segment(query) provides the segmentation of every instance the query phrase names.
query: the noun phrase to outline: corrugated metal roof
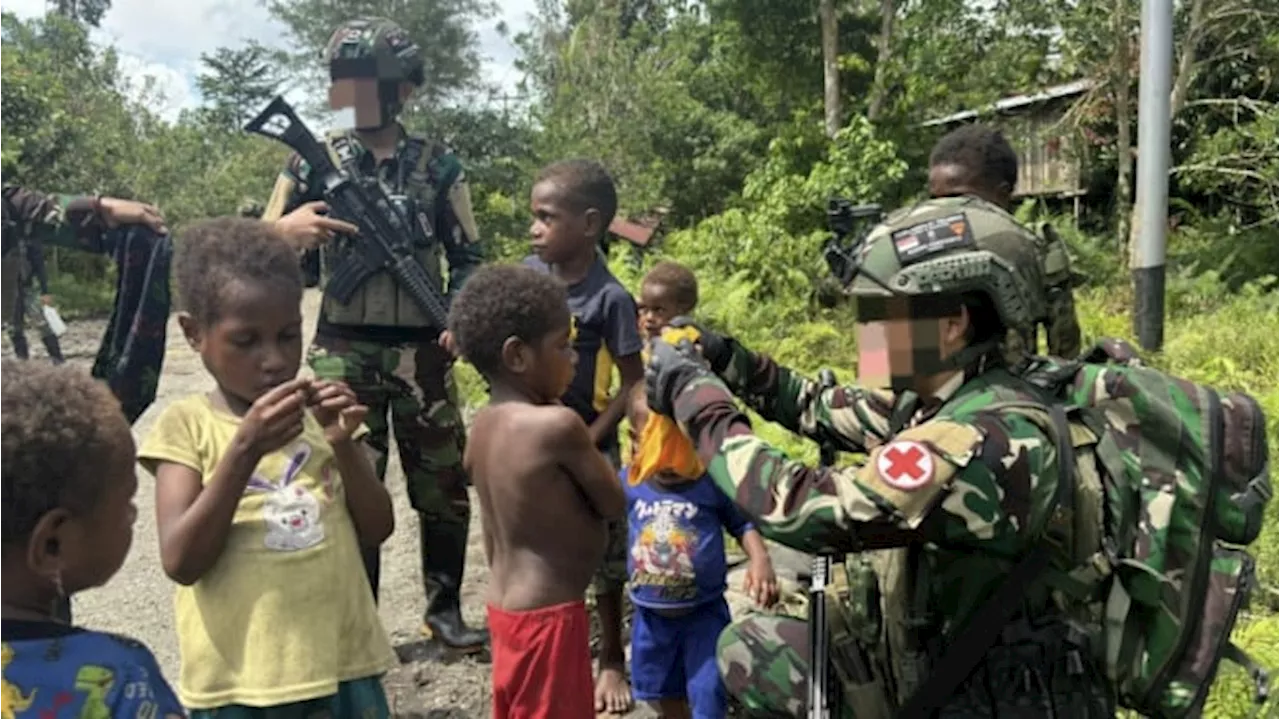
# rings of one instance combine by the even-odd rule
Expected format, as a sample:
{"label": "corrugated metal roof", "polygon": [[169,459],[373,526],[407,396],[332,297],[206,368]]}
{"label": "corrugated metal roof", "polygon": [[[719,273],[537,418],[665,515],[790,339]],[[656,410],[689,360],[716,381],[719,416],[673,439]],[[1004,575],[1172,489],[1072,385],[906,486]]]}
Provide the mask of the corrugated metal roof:
{"label": "corrugated metal roof", "polygon": [[1002,112],[1055,99],[1082,94],[1096,85],[1094,80],[1087,78],[1060,85],[1053,86],[1032,95],[1019,95],[1003,98],[981,110],[969,110],[921,123],[922,128],[949,124],[978,117],[981,112]]}

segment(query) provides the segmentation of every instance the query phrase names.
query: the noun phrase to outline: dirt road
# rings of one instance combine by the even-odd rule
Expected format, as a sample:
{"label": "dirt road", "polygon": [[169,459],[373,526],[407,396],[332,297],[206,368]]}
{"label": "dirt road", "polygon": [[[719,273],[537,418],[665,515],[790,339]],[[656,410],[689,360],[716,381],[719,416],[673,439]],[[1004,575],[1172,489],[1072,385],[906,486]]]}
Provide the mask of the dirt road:
{"label": "dirt road", "polygon": [[[437,645],[423,641],[419,633],[423,604],[417,556],[416,520],[405,495],[402,476],[394,450],[387,481],[395,502],[397,531],[384,546],[380,616],[403,663],[385,679],[395,716],[426,719],[489,717],[490,674],[488,665],[481,661],[444,655]],[[154,512],[153,477],[139,469],[138,516],[133,547],[123,569],[104,587],[75,596],[73,609],[76,623],[132,636],[152,648],[170,682],[176,682],[179,664],[172,604],[172,585],[160,567]],[[186,344],[174,319],[170,320],[165,363],[156,401],[134,426],[135,437],[142,440],[166,405],[177,398],[212,389],[212,382],[197,356]],[[467,564],[462,591],[464,615],[470,623],[483,623],[483,600],[486,578],[478,505],[474,501]],[[103,321],[71,321],[62,343],[69,362],[90,367],[104,329]],[[781,577],[789,579],[804,565],[804,558],[780,549],[775,555]],[[319,296],[313,289],[304,297],[305,326],[313,332]],[[46,361],[37,337],[30,336],[34,361]],[[730,601],[737,614],[746,604],[744,597],[731,590]],[[741,577],[730,577],[730,587],[741,587]],[[11,349],[5,336],[3,354],[11,357]],[[639,709],[630,716],[649,716],[645,710]]]}

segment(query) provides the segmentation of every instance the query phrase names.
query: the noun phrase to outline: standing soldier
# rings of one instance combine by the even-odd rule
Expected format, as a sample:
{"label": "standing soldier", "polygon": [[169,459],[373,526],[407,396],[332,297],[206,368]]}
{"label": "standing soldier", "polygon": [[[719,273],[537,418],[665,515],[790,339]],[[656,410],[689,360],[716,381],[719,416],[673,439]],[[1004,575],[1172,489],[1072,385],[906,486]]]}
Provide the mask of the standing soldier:
{"label": "standing soldier", "polygon": [[[842,279],[854,306],[858,338],[858,385],[827,389],[724,336],[701,332],[702,361],[691,348],[655,340],[646,379],[651,407],[681,423],[716,483],[771,540],[814,554],[874,551],[875,577],[851,605],[830,657],[842,671],[846,717],[930,716],[940,706],[943,716],[1034,716],[1113,717],[1114,695],[1093,660],[1092,648],[1048,590],[1057,573],[1033,582],[1014,602],[1020,610],[1005,626],[984,626],[995,645],[984,651],[958,637],[983,610],[1012,567],[1048,537],[1055,566],[1072,566],[1057,509],[1071,474],[1071,454],[1058,452],[1067,420],[993,408],[998,401],[1045,401],[1040,391],[1008,370],[1001,345],[1044,313],[1040,254],[1007,214],[978,199],[926,201],[874,230],[856,257],[856,271]],[[752,711],[800,717],[805,709],[809,638],[804,619],[750,614],[724,630],[717,655],[727,690]],[[844,451],[867,454],[850,467],[814,468],[797,461],[753,432],[751,420],[735,405],[735,394],[767,420]],[[978,669],[956,672],[971,650]]]}
{"label": "standing soldier", "polygon": [[[936,143],[930,154],[929,190],[931,197],[976,197],[994,205],[1007,213],[1011,211],[1018,174],[1018,156],[1000,131],[982,124],[964,125],[947,134]],[[1041,226],[1041,238],[1028,230],[1025,234],[1041,249],[1046,291],[1046,315],[1030,328],[1029,337],[1011,338],[1031,343],[1026,348],[1010,348],[1016,353],[1022,349],[1034,354],[1039,324],[1045,328],[1049,355],[1074,359],[1081,352],[1081,332],[1075,308],[1072,288],[1075,280],[1066,246],[1048,222]]]}
{"label": "standing soldier", "polygon": [[[50,195],[16,185],[5,184],[0,195],[0,264],[3,268],[0,290],[3,300],[0,311],[7,321],[22,307],[19,272],[30,246],[56,246],[96,253],[114,254],[106,237],[109,230],[128,225],[142,225],[163,236],[168,231],[161,213],[151,204],[117,198],[60,194]],[[100,378],[105,374],[113,393],[120,399],[131,423],[153,400],[163,360],[164,330],[168,315],[167,292],[158,302],[153,301],[147,274],[136,273],[127,285],[117,291],[115,312],[120,313],[126,294],[140,297],[143,308],[150,310],[146,321],[132,330],[124,342],[143,332],[158,336],[158,341],[138,341],[136,361],[101,370],[96,362],[93,375]],[[71,624],[70,599],[64,597],[55,610],[54,615]],[[115,252],[117,261],[131,259],[129,254]],[[163,283],[167,291],[166,271],[154,281]],[[105,343],[111,346],[115,339],[109,335]]]}
{"label": "standing soldier", "polygon": [[[426,602],[423,632],[456,649],[479,650],[488,640],[487,630],[466,627],[459,606],[471,507],[462,460],[465,437],[452,370],[452,341],[445,328],[436,327],[387,271],[371,275],[345,305],[325,295],[308,361],[318,377],[344,380],[368,408],[369,443],[376,452],[378,475],[385,478],[391,426],[394,430],[411,503],[419,516],[421,563]],[[444,294],[442,260],[448,262],[448,297],[454,296],[483,259],[467,183],[459,159],[442,144],[409,134],[395,118],[425,78],[421,50],[399,26],[383,18],[364,18],[348,22],[333,34],[325,50],[331,77],[329,103],[344,128],[327,134],[326,144],[337,165],[353,177],[375,178],[417,231],[412,243],[419,262]],[[263,213],[299,251],[321,248],[325,274],[335,271],[358,228],[329,214],[309,167],[296,154],[288,162]],[[376,598],[381,556],[372,548],[364,556],[367,574]]]}
{"label": "standing soldier", "polygon": [[[25,253],[16,253],[3,261],[16,264],[16,287],[17,297],[12,317],[6,317],[6,321],[11,321],[10,334],[16,357],[24,360],[29,358],[29,349],[25,331],[27,321],[40,334],[42,342],[53,365],[64,363],[58,338],[46,318],[44,309],[51,301],[45,264],[43,246],[39,243],[26,243]],[[33,282],[38,283],[40,292],[33,292]]]}

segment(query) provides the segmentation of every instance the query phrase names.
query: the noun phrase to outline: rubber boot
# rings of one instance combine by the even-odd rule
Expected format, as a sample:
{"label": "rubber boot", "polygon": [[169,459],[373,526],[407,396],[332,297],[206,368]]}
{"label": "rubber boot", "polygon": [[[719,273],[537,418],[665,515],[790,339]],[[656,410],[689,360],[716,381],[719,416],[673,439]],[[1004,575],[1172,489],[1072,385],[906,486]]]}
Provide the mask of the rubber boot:
{"label": "rubber boot", "polygon": [[13,332],[10,335],[15,356],[19,359],[25,360],[29,359],[29,348],[25,333]]}
{"label": "rubber boot", "polygon": [[427,606],[424,618],[423,634],[438,640],[448,647],[470,652],[483,650],[489,641],[489,632],[486,628],[472,629],[464,623],[460,610],[460,589],[465,562],[468,525],[427,520],[427,516],[419,512],[420,548]]}
{"label": "rubber boot", "polygon": [[65,360],[62,354],[57,336],[53,335],[47,335],[42,337],[42,341],[45,348],[51,361],[55,365],[63,364]]}

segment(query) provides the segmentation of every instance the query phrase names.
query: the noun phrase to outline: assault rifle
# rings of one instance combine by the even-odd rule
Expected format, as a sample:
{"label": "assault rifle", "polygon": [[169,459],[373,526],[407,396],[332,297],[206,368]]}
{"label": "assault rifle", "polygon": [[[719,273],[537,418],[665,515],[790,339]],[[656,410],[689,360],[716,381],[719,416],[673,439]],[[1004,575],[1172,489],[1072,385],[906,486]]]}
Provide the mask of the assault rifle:
{"label": "assault rifle", "polygon": [[[809,624],[810,649],[808,687],[808,719],[828,719],[841,716],[841,694],[835,668],[831,661],[829,620],[827,616],[826,587],[831,578],[834,565],[843,562],[843,556],[819,555],[812,559],[809,598],[810,619]],[[836,454],[834,448],[824,443],[820,449],[822,466],[830,468],[834,465]],[[830,369],[824,369],[819,374],[820,389],[828,389],[836,386],[836,377]]]}
{"label": "assault rifle", "polygon": [[345,254],[337,269],[327,282],[325,292],[339,302],[346,303],[362,283],[371,275],[382,270],[388,271],[439,331],[447,328],[447,309],[444,299],[434,287],[425,270],[413,255],[410,243],[413,232],[410,221],[390,199],[376,179],[349,176],[335,165],[326,148],[313,136],[288,102],[278,95],[260,114],[245,125],[245,130],[279,141],[295,151],[310,168],[332,215],[350,222],[359,228],[359,233],[354,239],[358,249]]}

